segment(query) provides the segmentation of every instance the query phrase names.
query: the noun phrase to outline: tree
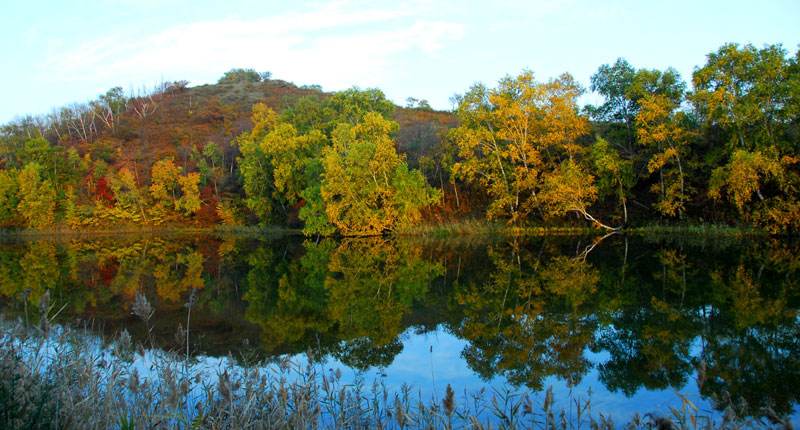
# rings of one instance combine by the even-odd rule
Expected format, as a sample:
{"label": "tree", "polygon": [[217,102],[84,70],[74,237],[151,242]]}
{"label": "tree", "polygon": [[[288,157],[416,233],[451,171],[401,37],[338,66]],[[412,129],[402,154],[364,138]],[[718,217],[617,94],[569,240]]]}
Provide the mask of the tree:
{"label": "tree", "polygon": [[165,158],[154,163],[151,170],[151,177],[150,194],[157,204],[162,204],[166,203],[169,208],[175,211],[182,212],[185,216],[190,216],[199,210],[202,202],[200,198],[199,185],[201,177],[198,172],[182,174],[181,169],[175,165],[171,158]]}
{"label": "tree", "polygon": [[423,207],[438,201],[439,194],[428,187],[419,173],[410,174],[402,156],[398,154],[390,135],[397,129],[397,124],[383,118],[379,113],[371,112],[365,115],[363,122],[353,126],[343,123],[338,126],[333,136],[333,146],[324,148],[322,162],[324,171],[320,190],[328,219],[343,235],[377,235],[394,228],[401,222],[418,218],[417,212]]}
{"label": "tree", "polygon": [[677,111],[677,104],[665,96],[657,94],[649,94],[640,101],[641,108],[636,116],[637,135],[640,144],[649,148],[652,154],[646,167],[649,173],[659,172],[659,182],[653,186],[653,191],[659,194],[659,199],[655,206],[660,213],[667,216],[682,215],[685,211],[685,205],[689,198],[685,178],[684,166],[681,160],[687,149],[689,141],[689,133],[682,125],[685,116],[683,112]]}
{"label": "tree", "polygon": [[430,187],[421,171],[417,169],[409,169],[406,163],[402,162],[396,167],[392,178],[391,185],[394,188],[393,203],[397,209],[398,216],[397,223],[400,226],[412,226],[421,221],[422,217],[422,209],[440,201],[441,197],[441,191]]}
{"label": "tree", "polygon": [[[234,68],[224,73],[224,75],[218,80],[218,84],[228,84],[241,82],[250,83],[256,83],[260,82],[264,79],[263,75],[251,68],[246,69],[240,68]],[[267,79],[271,78],[271,74],[268,74]]]}
{"label": "tree", "polygon": [[[795,215],[800,205],[797,191],[800,184],[800,175],[796,167],[799,162],[797,148],[797,99],[800,92],[800,75],[796,61],[787,59],[785,50],[778,44],[758,49],[750,45],[725,44],[717,51],[708,55],[707,64],[696,70],[693,76],[695,91],[691,98],[709,134],[726,144],[722,155],[709,167],[714,168],[708,188],[709,197],[720,199],[722,190],[727,189],[728,199],[745,219],[774,231],[785,231],[800,228],[800,216]],[[758,202],[751,203],[753,195],[758,196]]]}
{"label": "tree", "polygon": [[251,131],[244,133],[237,138],[236,143],[240,149],[239,170],[242,180],[246,206],[264,223],[268,220],[273,208],[273,181],[269,167],[269,162],[259,143],[274,126],[277,122],[277,114],[262,103],[258,103],[253,106],[251,117],[253,127]]}
{"label": "tree", "polygon": [[336,93],[326,101],[326,106],[333,114],[328,128],[332,131],[340,123],[346,123],[354,125],[364,120],[365,116],[370,113],[376,113],[380,115],[384,118],[389,118],[394,111],[395,107],[391,101],[387,100],[383,92],[376,88],[370,88],[363,90],[355,87],[350,89],[342,91]]}
{"label": "tree", "polygon": [[406,103],[405,108],[410,109],[416,109],[426,111],[433,111],[429,103],[426,99],[419,99],[411,97],[406,98]]}
{"label": "tree", "polygon": [[[279,207],[288,216],[291,209],[299,208],[299,218],[305,222],[305,234],[333,234],[337,229],[344,234],[379,234],[394,227],[420,219],[422,208],[438,200],[438,194],[428,187],[422,175],[408,168],[404,158],[398,154],[390,135],[396,130],[397,124],[387,120],[394,107],[378,89],[360,90],[353,88],[324,99],[304,97],[280,116],[264,105],[255,105],[253,111],[253,130],[238,137],[241,150],[240,167],[248,206],[264,221]],[[375,179],[365,183],[373,174]]]}
{"label": "tree", "polygon": [[[578,141],[589,132],[589,122],[577,112],[577,98],[582,91],[572,77],[566,74],[545,83],[536,83],[530,70],[515,77],[505,77],[495,89],[488,89],[482,85],[475,85],[464,95],[457,98],[459,104],[456,113],[461,125],[450,132],[449,137],[458,147],[459,161],[453,165],[453,173],[460,178],[483,186],[493,200],[487,211],[487,218],[508,218],[510,223],[522,223],[535,211],[544,216],[563,214],[565,210],[576,211],[599,226],[608,227],[589,214],[587,208],[596,199],[596,190],[572,188],[591,185],[593,178],[580,163],[585,149]],[[567,202],[553,193],[556,178],[569,179],[559,191],[571,193],[576,199]],[[547,202],[538,195],[541,191],[549,192]]]}
{"label": "tree", "polygon": [[336,228],[328,219],[325,209],[325,203],[323,199],[321,190],[322,186],[321,181],[323,169],[322,161],[316,157],[306,165],[306,180],[308,185],[301,193],[301,197],[304,201],[304,206],[300,209],[299,216],[304,223],[303,232],[306,236],[317,235],[327,236],[336,233]]}
{"label": "tree", "polygon": [[565,160],[555,169],[543,174],[540,192],[540,198],[544,212],[550,216],[563,216],[570,212],[576,212],[592,223],[608,230],[616,229],[604,224],[591,215],[588,211],[589,206],[597,199],[597,190],[594,184],[594,177],[583,169],[574,160]]}
{"label": "tree", "polygon": [[151,180],[150,191],[151,195],[156,202],[161,203],[167,202],[171,208],[178,208],[177,201],[178,179],[181,173],[179,169],[171,158],[165,158],[154,163],[151,169]]}
{"label": "tree", "polygon": [[715,170],[710,181],[709,194],[713,199],[720,199],[724,188],[729,199],[739,211],[744,212],[746,207],[756,194],[761,202],[765,200],[762,190],[764,183],[774,179],[779,182],[784,179],[785,172],[784,167],[774,152],[769,152],[737,150],[733,154],[729,164]]}
{"label": "tree", "polygon": [[593,164],[593,170],[598,175],[596,183],[598,188],[598,195],[615,195],[619,201],[623,209],[623,222],[627,225],[628,217],[627,203],[630,190],[635,184],[635,179],[632,162],[621,157],[618,152],[611,148],[608,142],[604,138],[599,138],[591,147],[591,157]]}
{"label": "tree", "polygon": [[292,124],[279,122],[274,127],[259,143],[261,149],[268,161],[272,171],[273,185],[275,192],[275,199],[290,205],[294,204],[300,199],[302,191],[308,186],[307,176],[306,169],[315,157],[318,157],[326,143],[325,136],[318,130],[312,130],[305,134],[299,134]]}
{"label": "tree", "polygon": [[15,168],[8,170],[0,170],[0,226],[9,226],[15,223],[17,216],[17,206],[19,201],[18,194],[18,187],[17,177],[18,173]]}
{"label": "tree", "polygon": [[618,58],[613,66],[607,64],[600,66],[598,70],[591,78],[590,89],[602,95],[606,100],[601,106],[589,106],[588,110],[592,118],[596,120],[625,124],[624,142],[628,148],[633,148],[635,140],[635,133],[633,127],[634,120],[637,110],[636,102],[630,98],[629,90],[633,83],[636,71],[624,58]]}
{"label": "tree", "polygon": [[179,176],[177,180],[181,190],[182,195],[176,202],[176,209],[179,209],[183,211],[185,215],[192,215],[200,209],[201,203],[199,188],[200,176],[197,172],[192,172],[185,175]]}
{"label": "tree", "polygon": [[115,87],[110,89],[104,94],[99,96],[97,100],[90,103],[93,115],[101,120],[101,121],[113,134],[116,130],[119,119],[119,115],[124,112],[128,101],[121,87]]}
{"label": "tree", "polygon": [[20,173],[18,179],[19,186],[18,193],[19,203],[17,209],[20,215],[25,221],[26,225],[31,228],[38,229],[46,228],[52,226],[55,220],[56,194],[55,190],[50,180],[43,179],[41,174],[42,168],[39,164],[35,162],[27,163]]}
{"label": "tree", "polygon": [[129,214],[129,218],[135,222],[140,222],[147,221],[145,210],[148,203],[146,192],[140,189],[136,182],[135,176],[128,168],[123,168],[115,175],[109,175],[111,188],[116,201],[115,207]]}
{"label": "tree", "polygon": [[728,137],[729,146],[733,149],[754,150],[776,145],[789,150],[793,143],[784,139],[780,125],[789,118],[792,93],[791,64],[786,58],[786,51],[779,45],[771,45],[758,49],[751,45],[725,44],[714,53],[708,54],[706,65],[695,70],[693,77],[695,90],[691,98],[695,106],[708,127],[717,128]]}
{"label": "tree", "polygon": [[310,164],[315,163],[327,141],[321,131],[312,129],[303,135],[291,124],[278,118],[277,114],[263,104],[254,105],[253,116],[254,129],[251,133],[240,136],[239,143],[242,153],[240,164],[248,206],[265,222],[276,206],[282,208],[284,213],[288,213],[288,207],[300,201],[304,190],[314,183],[319,183],[319,174],[322,170],[316,170],[317,175],[310,174],[315,169],[309,169]]}
{"label": "tree", "polygon": [[293,125],[299,132],[304,134],[314,130],[320,130],[329,140],[333,132],[340,123],[354,125],[362,121],[365,115],[370,112],[376,112],[388,120],[395,108],[393,103],[387,99],[381,90],[373,88],[363,90],[354,87],[343,91],[337,92],[326,98],[311,96],[302,97],[292,106],[281,113],[281,119]]}
{"label": "tree", "polygon": [[213,183],[215,193],[219,198],[219,184],[225,180],[226,176],[224,166],[223,153],[218,145],[213,142],[209,142],[199,151],[193,148],[192,158],[196,160],[197,166],[199,171],[202,184]]}

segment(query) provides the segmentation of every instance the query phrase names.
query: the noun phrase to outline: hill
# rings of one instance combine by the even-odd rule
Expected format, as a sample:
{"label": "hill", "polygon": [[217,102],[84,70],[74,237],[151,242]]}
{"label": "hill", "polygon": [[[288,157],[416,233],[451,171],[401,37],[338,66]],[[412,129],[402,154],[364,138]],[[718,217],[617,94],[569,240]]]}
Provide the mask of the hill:
{"label": "hill", "polygon": [[[220,222],[216,207],[220,199],[240,199],[244,193],[238,171],[239,147],[236,142],[238,136],[252,129],[251,113],[254,105],[263,104],[280,114],[303,98],[322,102],[332,96],[316,86],[299,87],[287,81],[268,79],[250,79],[246,78],[190,87],[186,81],[163,83],[150,90],[126,95],[117,87],[89,102],[62,107],[47,115],[23,117],[3,126],[0,144],[0,169],[20,169],[31,160],[63,172],[53,174],[51,179],[59,198],[66,199],[68,190],[58,185],[74,181],[75,204],[91,205],[93,200],[100,200],[111,206],[117,198],[110,183],[115,172],[130,171],[137,187],[146,188],[150,182],[153,165],[159,160],[171,159],[182,172],[192,172],[203,168],[203,150],[212,143],[218,152],[219,165],[214,167],[227,174],[212,187],[205,176],[200,183],[201,207],[192,219],[172,219],[182,224],[209,225]],[[390,117],[400,124],[395,140],[398,150],[405,154],[413,167],[440,146],[442,135],[457,122],[451,113],[434,111],[427,108],[406,108],[395,106]],[[18,217],[8,217],[1,223],[9,227],[25,223]],[[69,169],[81,178],[65,178]],[[57,207],[56,212],[67,208]]]}
{"label": "hill", "polygon": [[420,225],[454,222],[479,217],[503,221],[512,226],[587,227],[613,231],[632,226],[711,224],[762,229],[774,233],[792,233],[800,229],[800,54],[791,55],[782,47],[727,44],[707,56],[707,62],[692,73],[692,90],[675,70],[636,69],[623,59],[598,67],[589,87],[602,97],[602,105],[579,106],[578,99],[585,90],[568,72],[548,81],[536,81],[531,71],[503,78],[493,88],[477,83],[457,97],[453,112],[434,112],[424,100],[409,99],[407,107],[395,106],[379,89],[351,89],[327,94],[315,86],[300,87],[248,69],[232,69],[215,84],[190,87],[186,81],[164,83],[151,90],[128,95],[116,87],[87,103],[70,105],[43,116],[22,118],[0,128],[0,227],[51,229],[55,227],[113,229],[123,226],[189,226],[273,224],[302,228],[306,234],[376,235],[394,231],[419,231]]}

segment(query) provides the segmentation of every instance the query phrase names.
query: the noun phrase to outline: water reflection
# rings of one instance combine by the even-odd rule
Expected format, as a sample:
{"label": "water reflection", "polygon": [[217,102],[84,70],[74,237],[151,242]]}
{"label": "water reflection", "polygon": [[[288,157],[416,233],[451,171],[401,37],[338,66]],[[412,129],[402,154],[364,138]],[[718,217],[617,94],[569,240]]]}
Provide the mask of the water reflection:
{"label": "water reflection", "polygon": [[[190,353],[217,355],[255,351],[273,357],[310,351],[320,360],[331,356],[355,370],[390,366],[413,336],[442,329],[465,342],[459,358],[477,375],[539,390],[555,377],[570,387],[580,384],[591,372],[607,390],[629,397],[642,390],[682,389],[692,385],[720,409],[743,399],[751,412],[769,405],[779,413],[789,413],[796,404],[800,374],[800,326],[798,322],[800,250],[793,242],[776,240],[654,239],[614,236],[597,245],[585,238],[540,238],[479,241],[406,239],[306,240],[295,238],[264,239],[231,237],[117,237],[88,240],[41,240],[0,242],[0,289],[6,314],[34,320],[39,299],[48,290],[63,322],[92,321],[99,333],[113,334],[124,327],[141,341],[148,335],[146,326],[130,314],[136,292],[143,293],[156,307],[152,336],[161,348],[186,348],[174,338],[177,327],[191,326]],[[191,322],[187,321],[187,299],[193,298]]]}

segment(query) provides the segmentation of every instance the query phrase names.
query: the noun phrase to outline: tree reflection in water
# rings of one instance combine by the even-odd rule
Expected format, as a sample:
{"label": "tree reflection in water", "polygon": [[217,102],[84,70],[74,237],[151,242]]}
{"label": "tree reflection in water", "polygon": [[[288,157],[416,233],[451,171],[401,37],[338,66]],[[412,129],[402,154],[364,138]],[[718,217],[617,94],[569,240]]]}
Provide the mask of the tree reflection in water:
{"label": "tree reflection in water", "polygon": [[[143,293],[156,307],[154,341],[162,347],[180,349],[174,338],[176,327],[187,319],[185,303],[193,290],[196,298],[191,317],[191,353],[217,355],[242,352],[244,340],[264,356],[312,352],[318,361],[330,356],[355,369],[390,366],[412,335],[442,329],[465,341],[461,357],[473,372],[486,379],[500,377],[514,385],[541,390],[552,376],[574,387],[593,371],[607,389],[629,397],[640,390],[681,389],[693,383],[722,410],[730,399],[744,399],[752,412],[768,405],[785,414],[799,401],[794,387],[800,385],[800,332],[798,323],[800,254],[797,245],[787,241],[625,237],[617,234],[597,244],[585,238],[510,238],[499,240],[440,240],[413,238],[377,238],[311,241],[294,238],[263,239],[235,237],[121,237],[87,240],[41,240],[0,242],[0,294],[5,315],[34,319],[32,310],[47,290],[57,309],[65,305],[60,321],[91,320],[102,333],[111,334],[124,328],[140,339],[147,335],[142,324],[129,314],[136,293]],[[589,359],[591,351],[603,359]]]}

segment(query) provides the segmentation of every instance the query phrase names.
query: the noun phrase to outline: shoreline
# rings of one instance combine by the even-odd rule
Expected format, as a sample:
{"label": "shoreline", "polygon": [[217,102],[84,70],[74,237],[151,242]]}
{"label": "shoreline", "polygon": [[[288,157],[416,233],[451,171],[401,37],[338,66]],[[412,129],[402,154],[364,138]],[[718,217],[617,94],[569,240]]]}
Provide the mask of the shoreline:
{"label": "shoreline", "polygon": [[[424,224],[412,227],[405,227],[380,235],[384,237],[433,237],[438,238],[480,236],[527,237],[552,236],[580,236],[584,235],[599,236],[620,234],[625,235],[654,236],[674,234],[706,236],[775,237],[792,237],[792,235],[776,235],[760,229],[713,224],[661,225],[657,224],[627,227],[609,231],[588,227],[558,226],[511,226],[483,221],[461,221],[452,223]],[[220,235],[257,235],[304,236],[302,229],[283,226],[255,226],[164,227],[135,227],[129,226],[113,229],[78,230],[67,228],[43,229],[0,229],[0,238],[78,237],[96,237],[126,235],[191,235],[195,234]],[[375,236],[349,236],[333,235],[324,237],[343,238],[373,237]],[[318,236],[312,235],[307,237],[313,238]]]}

